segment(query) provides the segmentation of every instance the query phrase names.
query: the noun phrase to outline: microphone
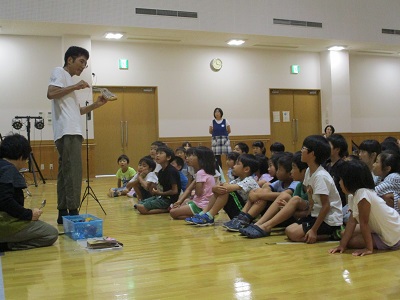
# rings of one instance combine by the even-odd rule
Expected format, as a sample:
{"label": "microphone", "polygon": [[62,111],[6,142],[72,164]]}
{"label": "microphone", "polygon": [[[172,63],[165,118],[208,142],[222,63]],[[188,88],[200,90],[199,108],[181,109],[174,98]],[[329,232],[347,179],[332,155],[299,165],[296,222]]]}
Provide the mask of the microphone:
{"label": "microphone", "polygon": [[[91,112],[88,112],[87,115],[87,120],[91,120]],[[89,102],[87,100],[85,103],[87,107],[89,103]]]}

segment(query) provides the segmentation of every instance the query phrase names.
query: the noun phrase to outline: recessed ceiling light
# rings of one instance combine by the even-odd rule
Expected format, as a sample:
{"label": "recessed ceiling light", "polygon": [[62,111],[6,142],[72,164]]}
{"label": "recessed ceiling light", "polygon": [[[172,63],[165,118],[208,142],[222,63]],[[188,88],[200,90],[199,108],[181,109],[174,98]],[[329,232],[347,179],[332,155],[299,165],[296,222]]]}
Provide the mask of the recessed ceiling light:
{"label": "recessed ceiling light", "polygon": [[227,43],[228,45],[237,46],[241,45],[246,42],[244,40],[232,39],[233,40],[229,40]]}
{"label": "recessed ceiling light", "polygon": [[344,46],[332,46],[327,49],[330,51],[340,51],[346,49],[346,47]]}
{"label": "recessed ceiling light", "polygon": [[105,36],[106,39],[121,39],[123,36],[123,34],[121,33],[106,33]]}

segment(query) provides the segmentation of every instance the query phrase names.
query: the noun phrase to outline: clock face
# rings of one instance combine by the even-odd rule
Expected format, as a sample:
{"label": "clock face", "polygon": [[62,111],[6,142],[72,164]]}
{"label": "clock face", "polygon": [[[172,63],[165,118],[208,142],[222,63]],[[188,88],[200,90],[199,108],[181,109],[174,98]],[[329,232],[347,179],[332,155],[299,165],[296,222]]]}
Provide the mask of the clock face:
{"label": "clock face", "polygon": [[222,60],[218,58],[216,58],[212,60],[210,64],[211,68],[213,71],[217,71],[221,70],[222,66]]}

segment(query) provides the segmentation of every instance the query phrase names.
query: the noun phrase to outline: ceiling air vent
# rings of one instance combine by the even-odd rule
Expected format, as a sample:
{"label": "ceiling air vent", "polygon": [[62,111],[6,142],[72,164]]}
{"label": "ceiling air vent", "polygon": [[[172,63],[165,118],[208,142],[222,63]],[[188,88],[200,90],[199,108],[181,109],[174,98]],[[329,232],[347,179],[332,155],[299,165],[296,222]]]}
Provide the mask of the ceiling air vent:
{"label": "ceiling air vent", "polygon": [[322,28],[322,23],[318,22],[304,21],[297,20],[279,19],[275,19],[274,17],[273,22],[273,24],[284,25],[296,26],[311,27],[318,28]]}
{"label": "ceiling air vent", "polygon": [[194,18],[198,18],[198,13],[196,12],[180,11],[172,10],[156,9],[140,8],[136,8],[136,14],[149,15],[165,16],[174,17]]}
{"label": "ceiling air vent", "polygon": [[400,35],[400,30],[392,29],[387,29],[383,28],[382,31],[383,34],[389,34]]}

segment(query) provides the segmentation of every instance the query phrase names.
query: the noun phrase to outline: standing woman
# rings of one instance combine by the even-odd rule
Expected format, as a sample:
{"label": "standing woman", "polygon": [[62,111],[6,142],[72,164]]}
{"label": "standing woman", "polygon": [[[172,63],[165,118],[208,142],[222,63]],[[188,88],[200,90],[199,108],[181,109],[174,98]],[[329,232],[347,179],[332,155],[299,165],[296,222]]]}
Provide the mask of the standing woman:
{"label": "standing woman", "polygon": [[221,108],[214,108],[214,119],[211,124],[209,128],[209,133],[212,134],[212,149],[215,155],[218,165],[222,168],[221,158],[221,154],[227,154],[231,152],[231,148],[230,144],[229,135],[231,133],[231,129],[228,120],[222,118],[223,112]]}

